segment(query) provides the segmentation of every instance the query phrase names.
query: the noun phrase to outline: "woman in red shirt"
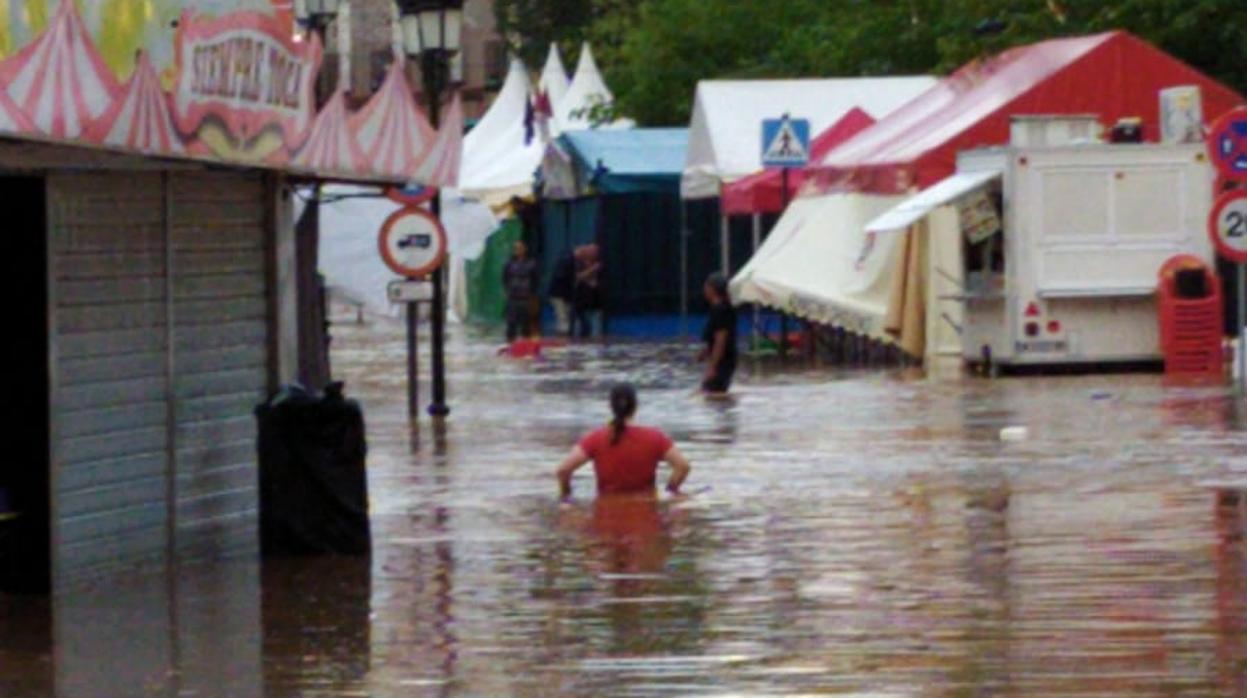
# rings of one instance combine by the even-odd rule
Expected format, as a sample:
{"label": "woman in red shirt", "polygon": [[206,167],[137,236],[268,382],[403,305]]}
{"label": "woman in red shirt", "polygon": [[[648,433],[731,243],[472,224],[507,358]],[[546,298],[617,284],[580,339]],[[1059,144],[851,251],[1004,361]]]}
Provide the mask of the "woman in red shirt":
{"label": "woman in red shirt", "polygon": [[563,461],[557,472],[562,498],[570,498],[572,491],[571,481],[574,471],[593,460],[599,495],[654,492],[656,484],[656,471],[660,460],[671,464],[672,472],[666,487],[668,492],[676,495],[690,472],[690,465],[668,436],[658,429],[631,424],[637,408],[637,393],[630,384],[619,384],[610,391],[610,405],[613,417],[610,424],[587,434]]}

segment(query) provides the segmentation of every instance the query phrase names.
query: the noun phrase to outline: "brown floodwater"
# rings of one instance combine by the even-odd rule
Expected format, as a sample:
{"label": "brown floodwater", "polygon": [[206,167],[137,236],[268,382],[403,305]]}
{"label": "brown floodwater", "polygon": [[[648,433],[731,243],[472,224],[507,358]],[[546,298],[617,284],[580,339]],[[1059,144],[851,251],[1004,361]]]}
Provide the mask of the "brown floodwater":
{"label": "brown floodwater", "polygon": [[[456,330],[449,350],[452,416],[443,431],[425,424],[414,439],[405,420],[402,326],[381,320],[335,326],[334,369],[367,411],[374,551],[372,560],[241,561],[181,571],[176,577],[107,584],[53,600],[0,598],[0,694],[6,696],[670,696],[1247,696],[1247,409],[1227,388],[1166,385],[1159,376],[1029,378],[932,383],[901,373],[745,367],[731,401],[707,401],[691,391],[698,377],[689,345],[617,343],[553,349],[539,362],[496,358],[497,339],[475,330]],[[577,477],[577,503],[559,506],[552,468],[580,434],[606,421],[605,391],[626,378],[641,389],[640,421],[667,429],[695,464],[687,500],[594,502],[590,472]],[[1027,426],[1025,442],[1000,441],[1005,426]]]}

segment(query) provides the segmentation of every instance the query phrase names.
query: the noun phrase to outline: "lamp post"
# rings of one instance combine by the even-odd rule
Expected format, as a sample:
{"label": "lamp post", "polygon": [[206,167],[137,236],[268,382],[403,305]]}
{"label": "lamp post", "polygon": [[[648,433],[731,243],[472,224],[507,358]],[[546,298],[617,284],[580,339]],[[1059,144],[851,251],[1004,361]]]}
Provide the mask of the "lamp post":
{"label": "lamp post", "polygon": [[[439,128],[442,93],[449,85],[450,61],[460,48],[463,0],[397,0],[405,52],[410,60],[417,61],[420,67],[424,94],[431,123],[435,129]],[[445,267],[433,271],[432,280],[433,292],[431,365],[432,375],[432,401],[428,408],[429,414],[436,418],[445,418],[451,412],[446,403],[446,390],[444,352],[445,342]],[[433,215],[440,217],[440,192],[431,202]]]}
{"label": "lamp post", "polygon": [[[297,302],[299,346],[299,381],[312,390],[318,390],[329,384],[331,377],[329,358],[329,326],[325,287],[318,270],[320,182],[313,184],[311,199],[296,224],[296,256]],[[339,14],[341,0],[304,0],[304,15],[301,19],[302,24],[319,38],[322,48],[326,43],[327,31]],[[318,110],[329,100],[331,88],[322,69],[315,82],[314,106]]]}
{"label": "lamp post", "polygon": [[[310,31],[316,34],[320,41],[322,48],[327,50],[327,30],[337,17],[340,9],[341,0],[304,0],[306,12],[305,22]],[[326,72],[322,69],[317,77],[316,87],[316,105],[318,109],[327,101],[330,95],[326,80]]]}

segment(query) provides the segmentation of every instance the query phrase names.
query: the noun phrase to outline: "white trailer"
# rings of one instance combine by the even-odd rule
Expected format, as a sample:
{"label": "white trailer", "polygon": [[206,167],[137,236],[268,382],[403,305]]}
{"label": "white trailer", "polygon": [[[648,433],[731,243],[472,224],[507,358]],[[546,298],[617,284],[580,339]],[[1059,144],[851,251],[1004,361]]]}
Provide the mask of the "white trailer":
{"label": "white trailer", "polygon": [[[1214,256],[1205,231],[1214,176],[1202,144],[1106,144],[1096,141],[1051,145],[1056,138],[1037,137],[1039,122],[1015,122],[1013,145],[965,152],[959,155],[957,173],[921,192],[867,226],[867,232],[903,231],[918,223],[931,239],[927,311],[929,344],[943,321],[957,327],[962,360],[1002,367],[1152,361],[1161,359],[1156,295],[1159,269],[1174,254],[1191,254],[1211,264]],[[949,206],[956,214],[927,215]],[[928,359],[944,352],[942,343],[933,353],[928,346]],[[1063,132],[1071,130],[1067,119],[1058,122]]]}
{"label": "white trailer", "polygon": [[1161,359],[1156,295],[1159,270],[1166,260],[1177,254],[1193,254],[1211,265],[1215,257],[1206,234],[1213,175],[1202,144],[1096,144],[1055,147],[1012,147],[966,152],[958,158],[959,173],[1000,173],[985,185],[999,192],[1003,210],[998,231],[973,244],[964,234],[964,322],[962,330],[963,357],[972,362],[985,361],[1003,366],[1152,361]]}

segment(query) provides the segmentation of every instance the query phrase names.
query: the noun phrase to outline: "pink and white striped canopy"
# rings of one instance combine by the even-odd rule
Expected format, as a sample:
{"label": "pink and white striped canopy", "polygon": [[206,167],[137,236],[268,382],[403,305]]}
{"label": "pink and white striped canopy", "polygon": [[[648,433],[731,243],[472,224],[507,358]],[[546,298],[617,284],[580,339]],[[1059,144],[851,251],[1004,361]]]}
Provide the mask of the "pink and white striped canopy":
{"label": "pink and white striped canopy", "polygon": [[464,113],[461,98],[457,92],[445,113],[440,130],[435,141],[416,170],[414,180],[431,186],[444,187],[457,187],[463,150]]}
{"label": "pink and white striped canopy", "polygon": [[181,139],[174,126],[166,93],[162,90],[159,78],[147,54],[142,52],[137,61],[135,70],[120,96],[100,118],[90,123],[83,134],[88,140],[103,144],[134,149],[144,152],[178,154],[185,152]]}
{"label": "pink and white striped canopy", "polygon": [[34,126],[26,115],[12,100],[4,90],[0,90],[0,131],[15,133],[21,133],[35,131]]}
{"label": "pink and white striped canopy", "polygon": [[396,58],[388,71],[385,79],[377,92],[351,120],[351,127],[373,171],[379,174],[410,177],[435,138],[435,133],[424,115],[416,104],[409,84],[404,74],[402,60]]}
{"label": "pink and white striped canopy", "polygon": [[72,0],[62,0],[48,29],[34,41],[0,65],[0,80],[15,103],[24,111],[38,131],[60,138],[77,138],[89,122],[103,115],[118,95],[119,88],[116,80],[96,49],[80,17]]}
{"label": "pink and white striped canopy", "polygon": [[314,121],[308,138],[294,159],[296,165],[310,169],[352,173],[361,173],[369,170],[368,162],[349,127],[343,91],[337,91],[321,110]]}

